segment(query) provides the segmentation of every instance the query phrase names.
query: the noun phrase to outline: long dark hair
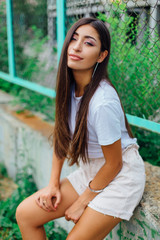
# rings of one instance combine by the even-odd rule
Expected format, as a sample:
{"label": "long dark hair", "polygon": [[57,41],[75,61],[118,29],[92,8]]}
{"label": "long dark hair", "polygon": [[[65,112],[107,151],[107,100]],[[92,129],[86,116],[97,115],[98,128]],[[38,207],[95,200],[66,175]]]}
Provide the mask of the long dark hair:
{"label": "long dark hair", "polygon": [[[103,22],[97,19],[93,18],[82,18],[74,24],[68,32],[64,43],[62,51],[57,75],[56,98],[56,112],[55,117],[54,138],[54,147],[55,153],[59,159],[68,158],[70,166],[77,162],[77,165],[80,157],[85,164],[88,160],[88,146],[87,142],[88,138],[87,123],[87,115],[88,111],[89,103],[97,88],[101,80],[104,79],[112,86],[115,88],[109,79],[107,68],[110,55],[110,46],[111,44],[109,31]],[[87,24],[91,25],[98,33],[100,38],[101,44],[101,50],[102,52],[106,50],[108,51],[107,57],[99,64],[97,69],[89,84],[86,86],[80,105],[79,110],[77,114],[75,130],[72,139],[71,135],[68,121],[70,116],[71,92],[71,87],[74,81],[72,71],[67,65],[67,50],[73,35],[76,30],[81,26]],[[125,117],[126,127],[130,136],[133,137],[132,133],[126,118],[125,113],[124,115]]]}

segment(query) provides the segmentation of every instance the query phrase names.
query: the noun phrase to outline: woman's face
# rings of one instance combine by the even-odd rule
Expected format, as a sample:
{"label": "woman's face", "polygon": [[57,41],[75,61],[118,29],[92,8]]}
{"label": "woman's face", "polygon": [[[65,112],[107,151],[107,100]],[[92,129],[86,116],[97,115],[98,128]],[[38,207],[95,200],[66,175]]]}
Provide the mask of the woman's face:
{"label": "woman's face", "polygon": [[75,32],[72,37],[71,41],[68,47],[68,56],[67,63],[68,67],[72,69],[73,70],[92,70],[96,62],[100,59],[101,47],[101,42],[99,36],[97,32],[91,25],[87,24],[87,25],[80,26]]}

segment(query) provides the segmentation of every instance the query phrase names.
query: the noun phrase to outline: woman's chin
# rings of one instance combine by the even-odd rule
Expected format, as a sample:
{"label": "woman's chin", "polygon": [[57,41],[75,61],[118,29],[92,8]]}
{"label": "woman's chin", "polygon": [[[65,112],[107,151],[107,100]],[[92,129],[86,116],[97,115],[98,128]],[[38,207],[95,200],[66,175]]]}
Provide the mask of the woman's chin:
{"label": "woman's chin", "polygon": [[77,64],[70,64],[66,65],[71,69],[74,70],[78,70],[76,71],[80,70],[80,71],[85,69],[83,67],[82,69],[79,65],[78,67]]}

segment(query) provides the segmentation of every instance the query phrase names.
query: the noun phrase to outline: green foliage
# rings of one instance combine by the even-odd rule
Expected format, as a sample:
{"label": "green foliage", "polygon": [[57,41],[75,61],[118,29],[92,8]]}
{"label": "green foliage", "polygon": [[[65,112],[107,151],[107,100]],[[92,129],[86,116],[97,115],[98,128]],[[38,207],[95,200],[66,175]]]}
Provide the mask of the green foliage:
{"label": "green foliage", "polygon": [[[41,68],[40,63],[38,57],[39,54],[42,50],[42,46],[47,40],[47,0],[35,0],[34,3],[31,3],[26,0],[23,1],[14,1],[13,4],[14,31],[15,58],[16,68],[16,72],[19,78],[20,77],[28,80],[32,80],[32,76],[38,74]],[[26,55],[24,50],[27,43],[27,47],[32,47],[31,53]],[[28,42],[32,42],[32,46],[28,46]]]}
{"label": "green foliage", "polygon": [[4,201],[0,201],[0,235],[1,239],[21,239],[21,234],[20,234],[18,226],[16,222],[15,213],[17,207],[20,203],[23,200],[37,190],[31,174],[29,173],[31,169],[29,167],[25,167],[23,171],[19,172],[16,177],[16,183],[18,187],[13,193],[11,197]]}
{"label": "green foliage", "polygon": [[[46,115],[46,120],[54,120],[54,110],[55,100],[50,98],[21,87],[15,84],[10,83],[1,79],[0,80],[0,89],[5,91],[15,96],[16,96],[16,101],[15,99],[14,104],[21,104],[21,110],[27,109],[43,113]],[[41,65],[39,64],[38,55],[42,50],[42,46],[45,44],[48,39],[47,37],[43,37],[42,29],[38,29],[35,25],[31,27],[32,35],[32,40],[30,44],[30,47],[34,53],[34,56],[26,56],[23,52],[23,48],[22,44],[18,40],[15,44],[16,66],[16,70],[20,78],[21,76],[23,79],[32,80],[33,73],[34,76],[40,72]],[[2,28],[0,28],[1,42],[0,47],[0,51],[2,47],[0,62],[0,71],[8,71],[8,60],[7,43],[6,26]],[[0,20],[2,15],[5,20],[4,12],[0,10]],[[3,10],[5,7],[3,3]],[[2,23],[0,21],[0,26]]]}
{"label": "green foliage", "polygon": [[[24,1],[13,1],[13,8],[14,18],[17,19],[18,19],[20,25],[24,24],[26,29],[27,29],[33,25],[36,25],[37,28],[41,28],[42,32],[43,32],[43,36],[46,36],[47,34],[47,1],[45,0],[35,0],[34,3],[32,3],[26,0],[22,0]],[[21,16],[23,16],[23,21],[22,23]],[[15,24],[19,23],[17,22],[15,22]],[[15,31],[16,29],[16,25],[15,26]]]}
{"label": "green foliage", "polygon": [[[32,81],[32,80],[36,75],[40,74],[42,66],[40,63],[38,58],[39,54],[42,50],[43,45],[48,41],[48,37],[44,36],[45,31],[37,28],[38,24],[34,25],[31,17],[35,10],[36,9],[41,7],[42,12],[42,5],[47,4],[43,0],[37,5],[33,6],[25,1],[23,3],[18,1],[14,3],[14,16],[16,19],[16,16],[24,13],[27,20],[26,27],[30,27],[30,32],[25,31],[21,37],[19,32],[17,32],[17,28],[14,29],[15,49],[16,71],[19,77]],[[44,113],[46,116],[46,120],[54,120],[54,100],[50,99],[50,98],[21,87],[15,84],[10,83],[1,79],[0,80],[0,89],[5,91],[17,97],[13,104],[21,104],[21,108],[19,111],[27,109]],[[8,58],[7,39],[7,35],[5,9],[5,3],[1,2],[0,5],[0,34],[1,38],[0,47],[1,56],[0,61],[0,70],[6,72],[8,71]],[[26,42],[30,45],[28,46],[32,51],[33,55],[29,56],[24,53],[24,45]],[[45,12],[45,6],[43,6],[43,12]],[[36,16],[38,17],[37,14],[41,14],[36,12]],[[55,47],[52,51],[56,51]],[[30,16],[29,18],[26,16]]]}
{"label": "green foliage", "polygon": [[[30,80],[32,79],[32,75],[38,73],[39,73],[41,67],[39,64],[38,55],[42,50],[42,46],[48,39],[45,35],[44,37],[44,32],[42,28],[38,29],[36,25],[29,25],[33,22],[29,20],[26,20],[30,22],[29,23],[25,25],[29,27],[30,27],[30,34],[26,31],[23,32],[23,34],[19,32],[17,26],[14,26],[14,31],[15,59],[16,71],[18,76],[25,79]],[[1,55],[0,62],[0,71],[7,72],[8,72],[8,53],[7,32],[6,20],[5,9],[6,7],[4,2],[0,2],[0,51]],[[27,11],[26,15],[26,19],[33,19],[30,14],[34,14],[36,13],[32,12],[34,8],[32,8],[33,6],[29,4],[29,8],[28,10],[27,4],[19,2],[13,3],[18,5],[14,7],[14,14],[23,14],[23,11]],[[29,56],[24,53],[24,46],[26,42],[27,38],[28,40],[32,39],[32,46],[31,46],[34,53],[34,56]],[[37,7],[42,7],[41,4],[38,4]],[[44,4],[44,0],[41,0],[43,3]],[[29,18],[27,17],[30,16]],[[16,20],[15,23],[16,25]]]}
{"label": "green foliage", "polygon": [[140,150],[140,155],[142,156],[143,160],[148,162],[156,166],[160,166],[160,137],[158,134],[141,129],[134,127],[132,127],[132,132],[133,130],[134,136],[138,139],[138,143],[140,147],[139,152]]}
{"label": "green foliage", "polygon": [[[109,74],[111,79],[119,93],[123,103],[126,112],[140,117],[150,118],[154,119],[155,113],[160,105],[159,88],[160,90],[160,72],[158,71],[159,67],[160,58],[159,54],[160,46],[160,42],[158,36],[151,40],[147,28],[142,39],[140,39],[138,43],[137,37],[140,30],[141,32],[141,28],[140,23],[137,27],[132,23],[136,20],[132,17],[127,15],[124,3],[121,8],[121,4],[118,5],[114,3],[114,7],[118,6],[117,7],[116,12],[114,9],[110,11],[110,17],[107,18],[106,15],[99,13],[99,18],[108,23],[111,34],[112,45],[111,50],[111,54],[109,66]],[[123,11],[123,22],[120,18],[120,15]]]}
{"label": "green foliage", "polygon": [[48,97],[41,95],[43,94],[36,93],[32,91],[25,89],[21,89],[21,91],[19,91],[18,96],[13,103],[14,104],[16,105],[20,103],[21,104],[21,108],[18,110],[28,110],[38,112],[45,114],[45,120],[48,121],[54,121],[55,115],[55,99],[52,99]]}
{"label": "green foliage", "polygon": [[[18,76],[24,79],[30,80],[32,81],[34,77],[34,81],[35,80],[35,76],[38,75],[41,70],[42,65],[43,67],[43,62],[41,65],[38,57],[41,52],[42,52],[43,46],[46,42],[47,42],[48,38],[47,36],[43,37],[43,34],[41,29],[39,29],[34,25],[30,27],[30,34],[26,34],[24,38],[26,38],[24,39],[18,38],[18,36],[16,37],[15,46],[16,51],[15,52],[16,71]],[[30,55],[26,55],[24,52],[24,43],[27,42],[28,46],[28,48],[32,51],[32,55],[30,52]],[[31,38],[30,39],[26,39],[27,38]]]}
{"label": "green foliage", "polygon": [[[127,14],[125,4],[120,4],[114,3],[111,11],[110,12],[110,17],[106,17],[106,14],[99,13],[98,19],[99,18],[108,24],[111,35],[111,53],[109,67],[109,75],[111,80],[117,89],[124,106],[125,112],[133,115],[152,120],[154,120],[160,105],[160,96],[159,92],[160,86],[160,74],[159,67],[160,57],[159,53],[160,49],[160,43],[158,35],[153,39],[151,39],[148,28],[144,33],[143,38],[138,41],[137,37],[142,28],[140,24],[136,25],[137,20]],[[135,137],[137,137],[140,148],[140,152],[144,160],[156,165],[160,166],[160,140],[159,135],[151,132],[145,131],[141,129],[132,127]],[[123,13],[123,20],[120,18]]]}
{"label": "green foliage", "polygon": [[0,164],[0,178],[5,177],[7,177],[8,176],[7,171],[3,164],[1,162]]}
{"label": "green foliage", "polygon": [[10,83],[7,82],[1,79],[0,80],[0,89],[3,90],[8,93],[9,93],[16,97],[15,98],[12,102],[12,106],[19,105],[19,110],[18,108],[17,113],[21,112],[25,110],[28,110],[36,112],[40,112],[45,115],[45,119],[43,120],[50,121],[54,121],[55,117],[55,99],[52,99],[39,93],[34,92],[30,90],[26,89],[14,84]]}
{"label": "green foliage", "polygon": [[56,228],[54,222],[52,222],[54,221],[50,222],[44,225],[47,237],[50,240],[64,240],[66,239],[68,234],[67,233],[64,229],[58,226]]}
{"label": "green foliage", "polygon": [[0,60],[0,71],[8,72],[8,49],[7,38],[7,34],[6,19],[4,14],[5,10],[5,3],[0,1],[0,57],[1,55]]}
{"label": "green foliage", "polygon": [[[20,203],[22,201],[27,197],[36,191],[37,189],[33,179],[32,174],[33,170],[28,166],[26,166],[23,170],[18,173],[16,177],[16,183],[18,187],[13,193],[11,197],[4,201],[0,201],[0,239],[7,240],[13,239],[16,240],[21,240],[22,238],[16,220],[15,216],[15,212],[17,207]],[[55,226],[54,222],[50,222],[45,225],[46,233],[49,240],[51,239],[62,240],[66,239],[67,234],[66,231],[59,227],[55,227]]]}
{"label": "green foliage", "polygon": [[11,93],[13,95],[17,95],[19,93],[20,89],[22,89],[20,86],[10,83],[0,78],[0,90],[2,90],[8,93]]}

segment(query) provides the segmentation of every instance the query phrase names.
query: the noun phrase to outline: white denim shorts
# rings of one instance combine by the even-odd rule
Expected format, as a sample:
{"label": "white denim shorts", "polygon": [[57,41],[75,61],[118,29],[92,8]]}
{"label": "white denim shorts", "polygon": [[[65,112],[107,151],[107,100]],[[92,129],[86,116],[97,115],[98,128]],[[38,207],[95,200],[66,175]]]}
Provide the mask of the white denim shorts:
{"label": "white denim shorts", "polygon": [[[127,148],[123,150],[122,154],[123,166],[121,170],[111,183],[88,204],[89,207],[103,214],[112,216],[120,218],[125,220],[129,220],[133,214],[134,210],[139,203],[142,197],[144,191],[145,183],[145,169],[143,160],[139,154],[138,149],[139,148],[137,144],[133,144],[128,146]],[[99,158],[95,159],[89,159],[89,163],[85,164],[81,162],[79,168],[67,177],[70,182],[79,195],[83,193],[87,187],[89,182],[93,179],[96,174],[105,162],[105,158]]]}

